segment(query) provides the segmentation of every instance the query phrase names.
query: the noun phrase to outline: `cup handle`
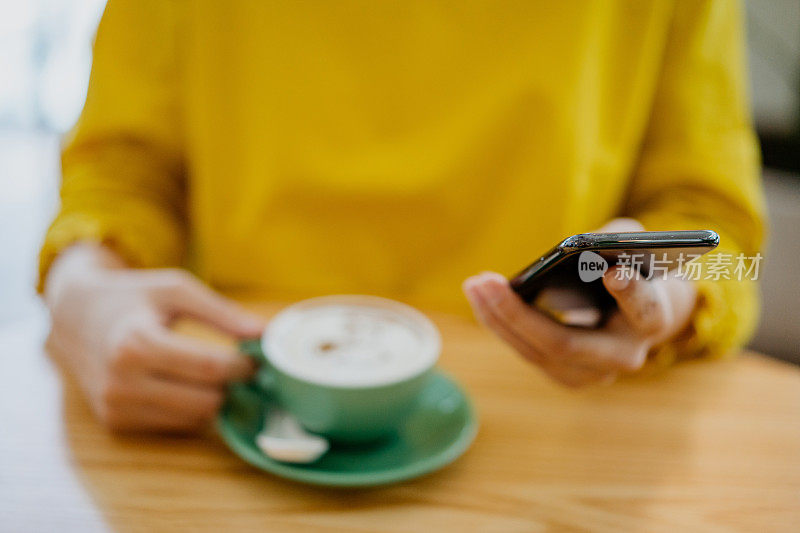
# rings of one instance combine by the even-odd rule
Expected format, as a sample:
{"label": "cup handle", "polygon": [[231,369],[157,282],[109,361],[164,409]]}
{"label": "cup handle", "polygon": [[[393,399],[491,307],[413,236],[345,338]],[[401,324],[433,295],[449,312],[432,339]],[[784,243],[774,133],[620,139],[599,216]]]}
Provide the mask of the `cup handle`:
{"label": "cup handle", "polygon": [[261,347],[261,338],[253,338],[240,341],[239,346],[239,351],[243,354],[252,358],[262,365],[268,363]]}
{"label": "cup handle", "polygon": [[239,344],[239,351],[243,354],[255,360],[261,368],[253,379],[245,384],[250,389],[271,400],[274,400],[274,369],[265,355],[262,349],[261,338],[241,340]]}

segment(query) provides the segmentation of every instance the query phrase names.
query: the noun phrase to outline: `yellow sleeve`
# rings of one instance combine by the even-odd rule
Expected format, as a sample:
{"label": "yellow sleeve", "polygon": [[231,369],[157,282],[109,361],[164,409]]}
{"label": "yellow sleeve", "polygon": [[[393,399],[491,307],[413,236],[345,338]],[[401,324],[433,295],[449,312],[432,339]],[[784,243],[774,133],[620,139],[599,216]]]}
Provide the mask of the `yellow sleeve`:
{"label": "yellow sleeve", "polygon": [[61,207],[47,233],[40,253],[39,286],[40,291],[48,268],[61,250],[78,241],[101,242],[113,248],[133,266],[149,267],[178,264],[182,258],[185,227],[180,115],[177,94],[180,74],[178,69],[175,6],[170,0],[111,0],[107,6],[96,35],[91,77],[84,109],[73,131],[68,135],[62,155]]}
{"label": "yellow sleeve", "polygon": [[[758,146],[749,118],[743,48],[743,34],[740,4],[731,0],[690,0],[676,3],[671,30],[664,52],[663,68],[652,106],[652,114],[628,198],[626,214],[638,219],[650,230],[687,229],[713,229],[721,235],[720,246],[716,252],[754,256],[761,248],[764,230],[764,202],[760,179]],[[677,359],[701,356],[719,357],[731,353],[746,342],[756,325],[758,316],[757,283],[746,281],[717,281],[701,279],[698,283],[699,301],[689,331],[679,339],[656,349],[651,355],[656,363],[667,364]]]}

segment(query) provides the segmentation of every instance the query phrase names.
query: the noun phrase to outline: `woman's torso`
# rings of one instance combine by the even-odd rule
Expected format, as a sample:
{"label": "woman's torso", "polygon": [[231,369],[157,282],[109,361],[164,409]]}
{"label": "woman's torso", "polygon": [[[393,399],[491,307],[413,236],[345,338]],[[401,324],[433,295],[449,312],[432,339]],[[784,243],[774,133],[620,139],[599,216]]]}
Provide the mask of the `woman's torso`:
{"label": "woman's torso", "polygon": [[255,287],[275,295],[300,296],[338,292],[372,293],[448,307],[459,304],[461,279],[484,268],[511,274],[568,234],[592,229],[620,212],[647,120],[669,22],[669,6],[660,3],[572,2],[453,3],[389,2],[280,3],[208,0],[184,4],[180,59],[194,267],[208,280],[223,288]]}

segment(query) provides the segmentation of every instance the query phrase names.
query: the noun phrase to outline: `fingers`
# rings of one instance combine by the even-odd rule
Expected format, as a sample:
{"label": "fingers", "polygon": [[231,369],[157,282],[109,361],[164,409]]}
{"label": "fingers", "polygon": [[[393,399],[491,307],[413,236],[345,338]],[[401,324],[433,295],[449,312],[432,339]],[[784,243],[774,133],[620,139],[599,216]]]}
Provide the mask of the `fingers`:
{"label": "fingers", "polygon": [[551,378],[567,386],[576,387],[588,385],[593,383],[610,382],[616,378],[616,373],[595,370],[590,367],[577,364],[560,364],[556,361],[551,361],[549,357],[538,351],[508,328],[489,308],[480,295],[465,287],[469,294],[468,298],[479,320],[525,358],[542,368]]}
{"label": "fingers", "polygon": [[132,322],[115,334],[112,342],[108,372],[98,390],[93,386],[94,408],[103,422],[117,430],[193,431],[202,427],[215,415],[223,399],[226,384],[231,381],[248,379],[253,373],[255,366],[250,359],[229,348],[178,335],[153,320],[143,318]]}
{"label": "fingers", "polygon": [[469,278],[464,285],[464,291],[478,320],[495,333],[502,339],[511,346],[521,355],[532,362],[543,366],[546,362],[544,356],[504,324],[492,311],[476,287],[476,282],[474,278]]}
{"label": "fingers", "polygon": [[209,420],[201,420],[189,417],[177,416],[173,413],[163,412],[144,405],[128,405],[127,407],[114,409],[106,408],[101,409],[96,413],[101,422],[114,431],[125,432],[137,432],[141,431],[175,433],[195,433],[208,425]]}
{"label": "fingers", "polygon": [[501,274],[486,272],[469,280],[465,284],[465,291],[478,297],[478,301],[484,304],[484,309],[493,313],[499,321],[527,343],[534,347],[539,351],[547,353],[563,350],[567,345],[576,342],[569,330],[548,318],[525,303],[511,290],[506,279]]}
{"label": "fingers", "polygon": [[604,285],[608,291],[615,299],[621,312],[634,329],[646,335],[654,335],[670,327],[672,314],[670,301],[661,281],[657,280],[646,280],[637,276],[633,277],[622,275],[619,267],[613,267],[606,272],[603,278]]}
{"label": "fingers", "polygon": [[217,327],[224,332],[240,338],[257,337],[261,335],[266,325],[265,320],[261,317],[245,310],[235,303],[218,294],[189,274],[180,270],[166,272],[162,271],[158,273],[165,277],[161,292],[161,303],[171,310],[196,318]]}
{"label": "fingers", "polygon": [[107,415],[115,416],[119,418],[140,418],[147,413],[157,413],[165,419],[173,419],[177,425],[196,426],[209,421],[214,417],[223,400],[223,391],[219,388],[199,386],[165,379],[148,375],[138,375],[125,379],[115,378],[108,381],[103,392],[103,404],[108,411]]}
{"label": "fingers", "polygon": [[590,349],[582,347],[588,339],[582,339],[580,330],[572,330],[556,324],[522,302],[510,289],[507,281],[498,274],[485,273],[467,280],[464,285],[464,290],[479,320],[526,358],[539,366],[555,379],[569,386],[581,386],[593,383],[613,381],[619,371],[627,371],[633,364],[628,361],[618,344],[610,343],[608,338],[593,339],[594,346]]}
{"label": "fingers", "polygon": [[485,312],[494,314],[497,321],[513,332],[518,337],[549,359],[558,363],[587,366],[602,370],[629,371],[632,365],[628,351],[620,346],[620,340],[613,335],[599,334],[593,331],[567,327],[559,324],[525,303],[511,290],[507,280],[501,274],[491,273],[484,273],[473,282],[472,289],[484,304]]}
{"label": "fingers", "polygon": [[121,364],[140,365],[149,372],[174,379],[204,385],[213,385],[220,386],[233,381],[243,381],[252,377],[256,366],[251,359],[240,354],[234,349],[202,341],[175,333],[158,325],[127,334],[133,338],[123,342],[119,356]]}

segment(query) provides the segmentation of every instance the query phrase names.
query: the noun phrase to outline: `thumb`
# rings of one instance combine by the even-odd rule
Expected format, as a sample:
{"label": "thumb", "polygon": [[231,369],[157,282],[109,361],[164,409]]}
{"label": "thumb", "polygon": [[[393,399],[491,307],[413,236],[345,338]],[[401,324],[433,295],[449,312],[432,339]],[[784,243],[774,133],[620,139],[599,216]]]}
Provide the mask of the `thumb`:
{"label": "thumb", "polygon": [[671,302],[657,280],[646,280],[636,276],[630,276],[626,274],[618,267],[613,267],[607,271],[603,277],[604,286],[616,301],[621,312],[628,322],[637,330],[646,334],[653,334],[663,331],[670,325],[672,315]]}
{"label": "thumb", "polygon": [[220,295],[190,275],[186,275],[179,278],[165,303],[173,310],[187,316],[195,318],[218,328],[223,332],[239,338],[260,337],[266,325],[265,319],[244,309],[236,303]]}
{"label": "thumb", "polygon": [[600,228],[593,232],[600,233],[636,232],[644,231],[643,225],[636,219],[625,217],[619,217],[609,221]]}

